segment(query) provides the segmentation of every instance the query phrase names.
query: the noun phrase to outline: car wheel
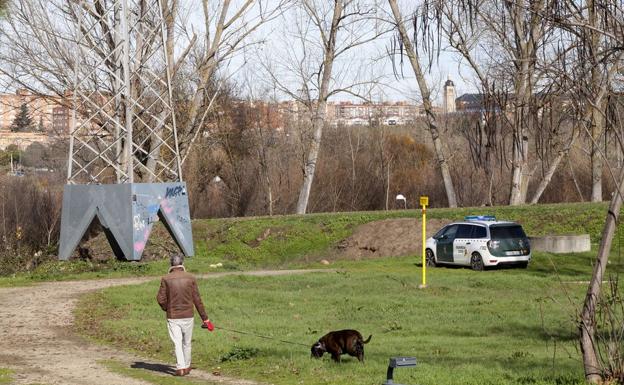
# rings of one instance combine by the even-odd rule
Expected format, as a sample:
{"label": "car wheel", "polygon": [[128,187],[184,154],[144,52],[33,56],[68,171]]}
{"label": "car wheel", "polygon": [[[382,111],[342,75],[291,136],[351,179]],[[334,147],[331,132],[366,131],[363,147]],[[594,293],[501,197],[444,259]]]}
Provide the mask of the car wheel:
{"label": "car wheel", "polygon": [[436,265],[435,257],[431,249],[426,249],[425,255],[426,257],[426,266],[429,267],[436,267],[437,263]]}
{"label": "car wheel", "polygon": [[484,269],[484,264],[481,256],[477,253],[473,253],[471,257],[470,264],[471,269],[475,271],[483,271]]}
{"label": "car wheel", "polygon": [[528,262],[523,262],[519,264],[519,267],[523,269],[527,269],[528,267]]}

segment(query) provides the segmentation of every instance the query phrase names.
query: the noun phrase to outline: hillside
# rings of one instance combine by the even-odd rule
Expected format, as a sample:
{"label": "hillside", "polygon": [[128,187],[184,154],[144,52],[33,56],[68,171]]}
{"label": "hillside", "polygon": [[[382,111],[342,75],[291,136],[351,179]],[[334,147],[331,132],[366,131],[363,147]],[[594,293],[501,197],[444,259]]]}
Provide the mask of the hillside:
{"label": "hillside", "polygon": [[[187,262],[187,266],[194,272],[205,272],[219,270],[243,270],[259,268],[273,268],[319,266],[318,262],[322,260],[353,259],[394,255],[418,254],[419,247],[421,214],[419,209],[394,211],[335,213],[265,217],[198,220],[193,221],[196,256]],[[568,234],[589,233],[594,247],[599,242],[607,204],[580,203],[524,206],[516,207],[490,207],[428,210],[428,234],[434,233],[445,222],[461,219],[466,215],[495,215],[500,219],[513,220],[522,224],[529,236],[552,234]],[[101,234],[82,245],[88,252],[89,258],[77,258],[70,262],[50,261],[38,267],[35,271],[10,278],[0,279],[0,285],[10,285],[20,281],[31,281],[85,278],[157,275],[166,269],[167,261],[162,259],[177,249],[162,226],[157,225],[145,252],[143,261],[138,263],[119,262],[114,259],[104,236]],[[619,230],[613,248],[619,250]]]}

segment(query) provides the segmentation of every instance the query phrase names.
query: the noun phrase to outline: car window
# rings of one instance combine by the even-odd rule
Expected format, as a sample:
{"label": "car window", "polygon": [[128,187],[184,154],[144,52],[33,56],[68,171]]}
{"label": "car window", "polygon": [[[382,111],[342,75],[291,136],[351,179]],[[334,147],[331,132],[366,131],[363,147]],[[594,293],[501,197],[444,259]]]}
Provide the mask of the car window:
{"label": "car window", "polygon": [[452,225],[448,227],[447,228],[443,234],[444,235],[448,238],[455,238],[456,232],[457,234],[458,225]]}
{"label": "car window", "polygon": [[474,239],[481,238],[487,238],[487,232],[485,227],[481,226],[473,226],[473,231],[472,238],[476,238]]}
{"label": "car window", "polygon": [[491,239],[499,239],[520,238],[526,238],[526,235],[520,225],[499,225],[495,226],[490,226]]}
{"label": "car window", "polygon": [[441,237],[444,233],[447,230],[448,226],[445,226],[436,233],[433,237],[433,238],[437,239]]}
{"label": "car window", "polygon": [[458,229],[457,231],[456,238],[466,239],[471,238],[472,238],[472,230],[474,226],[465,224],[460,224]]}

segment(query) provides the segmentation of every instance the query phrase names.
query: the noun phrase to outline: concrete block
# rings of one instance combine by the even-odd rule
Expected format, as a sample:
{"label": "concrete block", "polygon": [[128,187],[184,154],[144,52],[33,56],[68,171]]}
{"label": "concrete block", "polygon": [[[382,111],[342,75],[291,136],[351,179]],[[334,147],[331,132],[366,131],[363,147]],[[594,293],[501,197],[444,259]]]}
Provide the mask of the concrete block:
{"label": "concrete block", "polygon": [[532,251],[541,251],[555,253],[573,253],[590,251],[591,247],[590,238],[589,234],[581,234],[579,235],[559,235],[535,237],[530,237],[531,247]]}
{"label": "concrete block", "polygon": [[67,261],[96,216],[102,226],[113,251],[118,258],[134,261],[139,261],[146,245],[154,223],[160,219],[185,256],[192,256],[194,252],[190,214],[185,182],[168,182],[166,183],[131,183],[100,185],[68,185],[64,187],[59,254],[59,259]]}

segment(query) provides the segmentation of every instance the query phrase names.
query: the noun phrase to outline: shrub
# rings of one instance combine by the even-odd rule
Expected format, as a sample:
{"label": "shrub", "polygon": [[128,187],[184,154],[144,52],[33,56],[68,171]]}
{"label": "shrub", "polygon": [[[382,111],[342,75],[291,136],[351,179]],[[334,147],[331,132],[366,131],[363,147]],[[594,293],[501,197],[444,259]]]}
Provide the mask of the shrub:
{"label": "shrub", "polygon": [[52,176],[45,178],[17,177],[0,176],[0,275],[12,274],[18,271],[33,269],[56,254],[60,223],[62,196],[62,188],[60,183]]}

